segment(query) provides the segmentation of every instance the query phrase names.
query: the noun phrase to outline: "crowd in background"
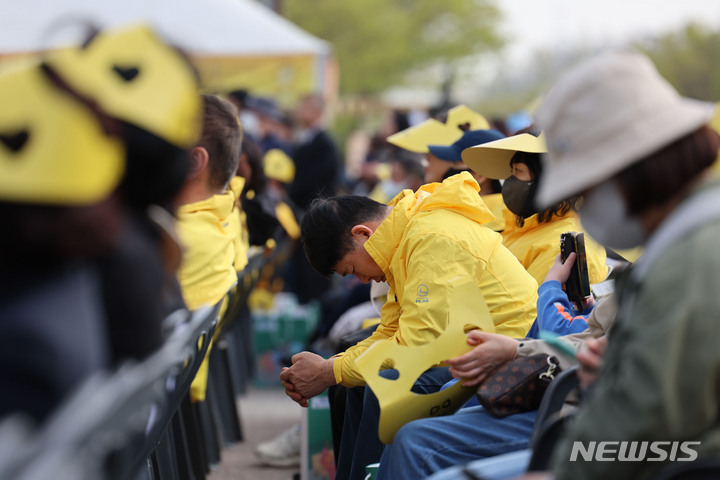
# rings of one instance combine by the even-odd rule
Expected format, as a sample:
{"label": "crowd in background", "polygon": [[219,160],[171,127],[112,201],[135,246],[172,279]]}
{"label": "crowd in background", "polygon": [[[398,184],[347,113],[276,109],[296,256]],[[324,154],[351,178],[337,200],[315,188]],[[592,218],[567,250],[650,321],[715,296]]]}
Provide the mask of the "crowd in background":
{"label": "crowd in background", "polygon": [[[428,364],[412,387],[415,393],[439,393],[461,379],[466,389],[480,385],[503,363],[539,353],[556,356],[563,370],[578,364],[582,395],[578,414],[551,463],[556,478],[650,478],[660,466],[643,462],[568,462],[575,441],[697,441],[700,456],[718,454],[717,284],[718,184],[712,172],[720,139],[709,126],[712,106],[678,96],[642,54],[624,52],[599,55],[563,76],[528,120],[509,129],[460,103],[411,124],[408,112],[389,109],[379,128],[372,133],[357,132],[348,148],[359,163],[346,169],[342,150],[328,130],[328,106],[320,93],[309,92],[287,111],[271,98],[240,89],[219,94],[203,93],[188,59],[145,27],[99,33],[79,48],[31,61],[0,73],[0,97],[6,106],[0,120],[0,210],[5,228],[0,238],[0,416],[23,412],[40,423],[92,372],[114,369],[128,359],[143,360],[164,343],[163,319],[174,311],[224,303],[252,253],[284,242],[292,248],[271,292],[291,292],[301,304],[319,302],[323,315],[304,352],[287,359],[281,378],[289,398],[301,404],[330,387],[337,478],[364,478],[367,464],[379,463],[378,478],[457,478],[458,471],[445,469],[470,462],[478,475],[490,475],[481,461],[513,453],[503,478],[525,471],[538,406],[501,417],[472,401],[452,415],[417,419],[402,426],[389,446],[379,439],[380,405],[362,372],[362,357],[377,341],[419,347],[442,336],[454,311],[481,298],[493,331],[471,330],[445,365]],[[560,235],[583,232],[587,278],[595,293],[576,298],[565,288],[577,254],[561,259]],[[300,427],[295,427],[256,448],[257,458],[271,465],[298,464]],[[209,364],[203,363],[190,390],[193,401],[204,402]],[[577,355],[562,354],[542,336],[563,336]],[[478,294],[458,299],[453,294],[463,280]]]}

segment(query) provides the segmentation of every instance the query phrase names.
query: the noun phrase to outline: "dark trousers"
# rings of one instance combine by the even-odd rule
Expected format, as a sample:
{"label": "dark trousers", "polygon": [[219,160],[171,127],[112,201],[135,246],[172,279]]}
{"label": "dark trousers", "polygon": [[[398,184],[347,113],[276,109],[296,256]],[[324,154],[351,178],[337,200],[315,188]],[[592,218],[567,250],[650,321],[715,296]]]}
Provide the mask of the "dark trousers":
{"label": "dark trousers", "polygon": [[[336,478],[353,480],[365,478],[365,465],[379,462],[385,445],[379,440],[378,429],[380,411],[377,399],[370,388],[364,387],[346,388],[346,403],[340,444],[336,454],[338,461],[338,466]],[[430,368],[419,377],[412,388],[413,392],[427,394],[437,392],[446,383],[452,379],[447,367]],[[397,378],[397,370],[384,370],[380,374],[387,378]]]}

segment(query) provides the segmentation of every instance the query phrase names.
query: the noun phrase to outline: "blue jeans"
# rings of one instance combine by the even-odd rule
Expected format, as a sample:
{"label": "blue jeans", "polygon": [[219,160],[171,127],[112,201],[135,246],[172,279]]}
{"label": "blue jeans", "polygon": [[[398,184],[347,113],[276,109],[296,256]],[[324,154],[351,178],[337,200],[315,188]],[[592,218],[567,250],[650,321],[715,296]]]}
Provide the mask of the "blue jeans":
{"label": "blue jeans", "polygon": [[[380,411],[377,399],[370,388],[364,387],[347,388],[347,396],[345,414],[338,458],[338,467],[336,475],[337,480],[362,480],[365,476],[365,466],[379,461],[385,446],[379,439],[378,430]],[[420,375],[413,386],[412,391],[418,393],[433,393],[439,391],[442,386],[452,378],[447,367],[440,367],[430,369]],[[397,378],[397,370],[384,370],[380,374],[386,378]]]}
{"label": "blue jeans", "polygon": [[406,478],[411,479],[421,479],[446,468],[465,463],[527,448],[532,431],[537,411],[526,412],[502,418],[493,417],[481,406],[461,408],[453,415],[415,420],[402,427],[396,435],[392,444],[385,448],[380,463],[377,480]]}
{"label": "blue jeans", "polygon": [[493,457],[475,461],[466,465],[458,466],[445,469],[431,476],[426,480],[455,480],[472,477],[463,474],[469,472],[484,480],[506,480],[514,478],[525,473],[529,464],[532,452],[529,450],[525,449]]}

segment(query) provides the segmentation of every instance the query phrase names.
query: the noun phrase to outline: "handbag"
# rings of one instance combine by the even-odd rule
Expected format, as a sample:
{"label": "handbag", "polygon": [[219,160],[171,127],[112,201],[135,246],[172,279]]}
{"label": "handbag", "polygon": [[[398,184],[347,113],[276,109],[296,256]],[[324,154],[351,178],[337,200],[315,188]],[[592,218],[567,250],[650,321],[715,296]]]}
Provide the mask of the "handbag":
{"label": "handbag", "polygon": [[539,406],[546,388],[560,370],[558,358],[543,353],[529,356],[516,358],[503,364],[493,371],[478,387],[476,395],[480,404],[495,417],[500,418],[514,414],[537,409]]}

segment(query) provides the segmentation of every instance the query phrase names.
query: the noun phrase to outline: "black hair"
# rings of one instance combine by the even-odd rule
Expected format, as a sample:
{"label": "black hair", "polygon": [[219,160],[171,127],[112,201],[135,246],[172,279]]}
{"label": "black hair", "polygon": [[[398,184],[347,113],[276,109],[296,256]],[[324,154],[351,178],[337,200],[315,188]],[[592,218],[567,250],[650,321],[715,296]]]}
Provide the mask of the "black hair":
{"label": "black hair", "polygon": [[501,193],[502,189],[502,185],[500,181],[497,179],[487,179],[489,180],[490,188],[491,189],[493,194]]}
{"label": "black hair", "polygon": [[385,213],[387,206],[363,196],[348,195],[339,197],[317,198],[312,202],[301,222],[301,240],[306,255],[312,267],[324,276],[328,277],[332,274],[337,263],[353,249],[353,245],[351,231],[354,226],[369,221],[381,219]]}
{"label": "black hair", "polygon": [[703,126],[638,161],[615,176],[628,200],[628,213],[632,215],[641,214],[653,206],[662,205],[685,189],[707,168],[715,162],[720,144],[720,135],[708,126]]}
{"label": "black hair", "polygon": [[442,181],[443,181],[450,177],[466,171],[470,173],[470,169],[464,168],[458,169],[450,167],[445,172],[442,176]]}
{"label": "black hair", "polygon": [[393,110],[392,114],[394,122],[396,126],[396,132],[402,131],[410,127],[410,123],[409,121],[408,114],[405,112],[397,110]]}
{"label": "black hair", "polygon": [[240,89],[238,90],[233,90],[228,93],[228,98],[235,102],[241,108],[246,108],[246,104],[249,97],[249,94],[247,90]]}
{"label": "black hair", "polygon": [[[527,165],[533,181],[530,187],[526,201],[526,207],[534,206],[538,185],[538,181],[542,174],[542,163],[540,160],[540,154],[517,151],[510,161],[511,166],[515,164],[520,163]],[[562,217],[572,210],[576,210],[580,196],[573,196],[537,212],[539,224],[550,222],[555,217]],[[523,227],[525,218],[515,215],[516,219],[516,223],[518,227]]]}

